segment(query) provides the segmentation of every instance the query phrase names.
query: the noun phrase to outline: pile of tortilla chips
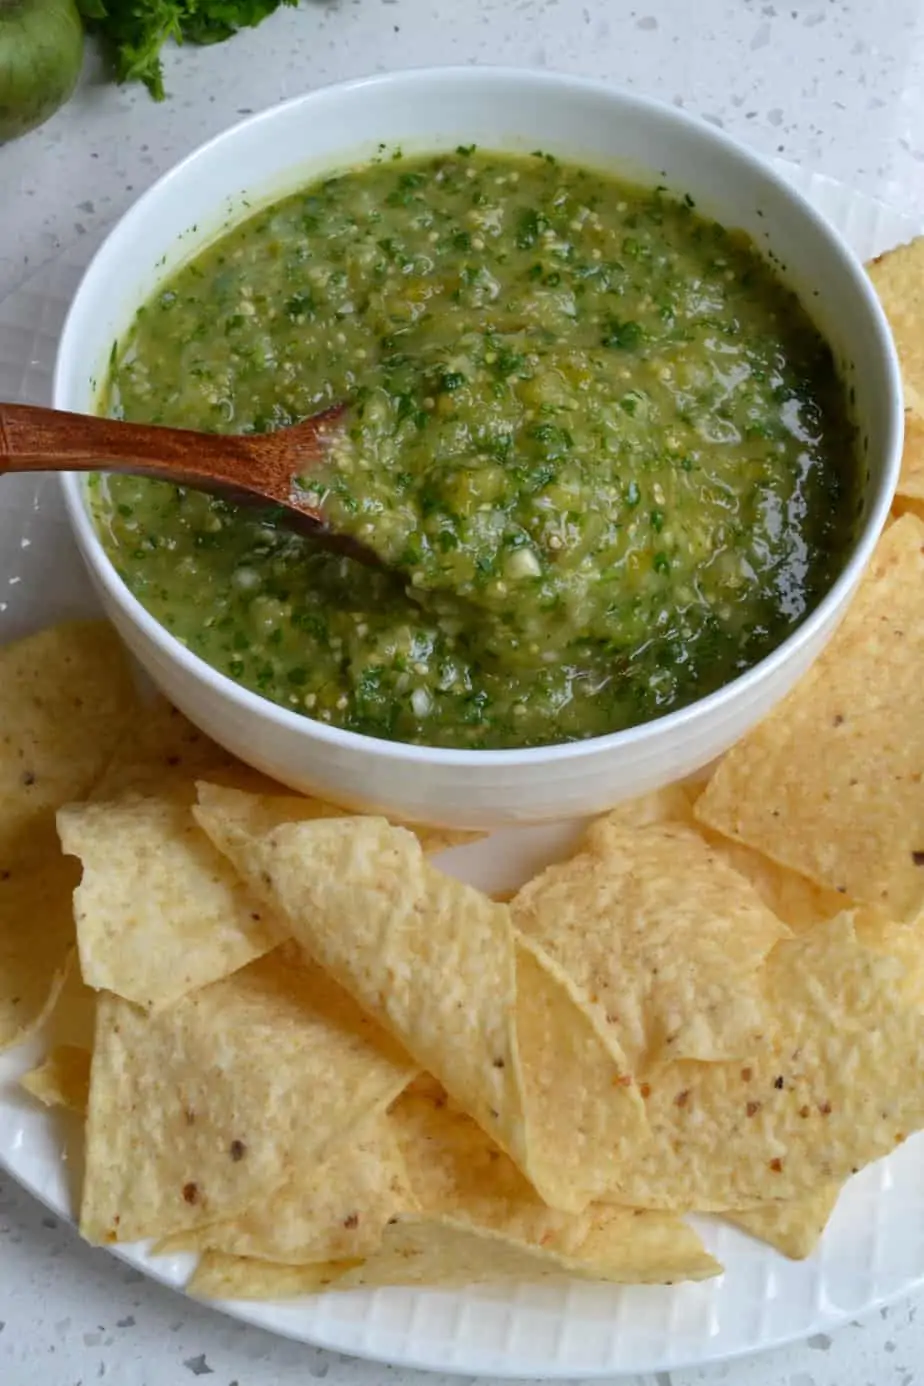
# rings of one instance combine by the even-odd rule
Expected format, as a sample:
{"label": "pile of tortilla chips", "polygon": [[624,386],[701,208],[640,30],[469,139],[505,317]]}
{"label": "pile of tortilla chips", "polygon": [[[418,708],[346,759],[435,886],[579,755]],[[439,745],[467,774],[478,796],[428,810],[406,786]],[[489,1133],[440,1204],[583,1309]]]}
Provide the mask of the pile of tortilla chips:
{"label": "pile of tortilla chips", "polygon": [[[511,900],[495,901],[453,876],[452,847],[473,836],[405,826],[294,795],[233,760],[165,704],[139,702],[115,638],[104,624],[59,626],[0,652],[0,1046],[11,1046],[40,1029],[50,1037],[46,1057],[22,1082],[36,1101],[77,1111],[86,1122],[80,1229],[93,1242],[152,1240],[155,1253],[197,1252],[190,1290],[209,1297],[277,1297],[382,1285],[445,1285],[569,1276],[620,1283],[701,1279],[721,1270],[683,1215],[714,1212],[795,1258],[810,1254],[848,1177],[924,1126],[924,521],[924,481],[913,427],[899,508],[843,624],[820,660],[784,703],[725,757],[706,784],[675,786],[590,822],[576,853],[523,884]],[[924,399],[924,361],[912,349],[921,314],[901,284],[924,257],[920,243],[873,270],[904,350],[911,414]]]}

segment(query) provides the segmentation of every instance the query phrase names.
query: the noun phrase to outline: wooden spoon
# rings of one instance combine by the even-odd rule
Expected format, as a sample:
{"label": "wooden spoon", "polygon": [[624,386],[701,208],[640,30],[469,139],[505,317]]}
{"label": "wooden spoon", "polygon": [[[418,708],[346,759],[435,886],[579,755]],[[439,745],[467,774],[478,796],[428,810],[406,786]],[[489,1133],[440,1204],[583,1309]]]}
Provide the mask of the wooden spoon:
{"label": "wooden spoon", "polygon": [[227,435],[123,422],[33,406],[0,404],[0,474],[16,472],[67,471],[113,471],[144,475],[215,494],[238,503],[281,507],[283,521],[293,528],[318,538],[325,545],[374,564],[380,561],[359,542],[330,529],[322,509],[306,500],[299,479],[328,459],[332,446],[342,435],[343,405],[332,407],[296,425],[267,434]]}

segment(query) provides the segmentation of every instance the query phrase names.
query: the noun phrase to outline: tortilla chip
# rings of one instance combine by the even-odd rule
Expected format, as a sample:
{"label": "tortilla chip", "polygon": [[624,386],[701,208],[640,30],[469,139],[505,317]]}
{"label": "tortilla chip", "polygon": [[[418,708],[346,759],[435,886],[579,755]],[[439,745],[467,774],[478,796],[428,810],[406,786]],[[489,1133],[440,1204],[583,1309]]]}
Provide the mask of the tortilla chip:
{"label": "tortilla chip", "polygon": [[[229,823],[213,798],[196,808],[197,818],[257,890],[262,889],[284,915],[295,938],[429,1070],[437,1074],[458,1101],[528,1173],[549,1203],[569,1208],[582,1207],[605,1183],[600,1170],[610,1171],[609,1138],[628,1123],[645,1121],[640,1099],[622,1062],[583,1014],[564,981],[526,960],[527,984],[521,984],[508,909],[427,865],[412,835],[377,818],[348,818],[280,825],[262,838],[251,837],[239,813]],[[557,1124],[567,1114],[575,1119],[565,1157]],[[529,1055],[516,1038],[526,1025],[536,1049]],[[524,1102],[530,1105],[527,1137]]]}
{"label": "tortilla chip", "polygon": [[617,815],[594,822],[585,839],[585,849],[567,862],[553,865],[523,888],[510,906],[515,925],[529,938],[535,940],[569,976],[600,1027],[614,1036],[628,1071],[639,1074],[672,1057],[716,1061],[747,1056],[759,1045],[767,1025],[759,971],[770,948],[789,931],[766,907],[752,887],[691,829],[677,823],[655,823],[643,828],[622,827]]}
{"label": "tortilla chip", "polygon": [[[329,802],[320,799],[286,793],[256,793],[222,784],[200,782],[197,786],[199,803],[205,811],[221,817],[227,838],[243,842],[250,838],[264,836],[283,824],[345,818],[355,816]],[[430,856],[480,839],[483,834],[425,827],[396,823],[414,833],[426,855]]]}
{"label": "tortilla chip", "polygon": [[909,513],[913,514],[920,520],[924,521],[924,500],[917,499],[896,495],[888,522],[893,523],[903,515]]}
{"label": "tortilla chip", "polygon": [[924,905],[924,603],[924,523],[907,514],[885,533],[853,605],[825,653],[783,704],[727,754],[695,808],[703,823],[758,850],[829,889],[881,906],[895,918],[915,917]]}
{"label": "tortilla chip", "polygon": [[187,1292],[199,1298],[218,1300],[274,1300],[312,1295],[331,1288],[344,1273],[354,1267],[355,1262],[321,1263],[290,1266],[207,1251],[202,1257],[186,1286]]}
{"label": "tortilla chip", "polygon": [[42,856],[52,841],[50,825],[55,810],[65,801],[85,795],[104,768],[129,716],[136,706],[130,671],[121,644],[111,626],[104,622],[75,622],[50,628],[0,649],[0,872],[30,856]]}
{"label": "tortilla chip", "polygon": [[909,924],[893,922],[879,910],[867,909],[857,913],[855,924],[857,939],[866,948],[900,960],[904,971],[900,987],[900,994],[905,1003],[924,1013],[924,923],[922,919]]}
{"label": "tortilla chip", "polygon": [[[226,788],[228,797],[223,802],[229,816],[235,808],[253,821],[263,822],[262,832],[282,822],[346,816],[349,811],[325,800],[295,793],[237,758],[210,739],[161,696],[144,706],[138,725],[123,737],[93,796],[94,800],[119,798],[127,792],[174,797],[186,803],[195,802],[195,780],[210,781],[209,788],[216,793]],[[418,836],[429,855],[482,839],[483,833],[408,825]]]}
{"label": "tortilla chip", "polygon": [[767,907],[793,932],[799,932],[832,918],[853,903],[839,892],[825,888],[757,851],[700,824],[699,830],[705,842],[736,871],[747,879]]}
{"label": "tortilla chip", "polygon": [[547,1204],[577,1213],[607,1190],[620,1168],[614,1154],[619,1141],[626,1139],[631,1131],[640,1140],[648,1127],[644,1103],[616,1038],[582,1001],[567,975],[531,940],[519,936],[516,948],[517,990],[517,1036],[526,1127],[526,1154],[522,1167]]}
{"label": "tortilla chip", "polygon": [[384,1107],[402,1090],[415,1070],[403,1054],[316,965],[302,961],[293,945],[285,945],[229,978],[191,994],[166,1011],[151,1015],[108,993],[100,997],[87,1122],[87,1165],[81,1212],[81,1231],[89,1241],[128,1241],[161,1235],[235,1216],[282,1186],[302,1164],[319,1162],[369,1114]]}
{"label": "tortilla chip", "polygon": [[804,1259],[811,1254],[821,1237],[837,1202],[842,1186],[832,1182],[797,1199],[779,1204],[767,1204],[760,1208],[726,1215],[729,1220],[754,1237],[771,1245],[783,1255],[794,1260]]}
{"label": "tortilla chip", "polygon": [[293,936],[357,1001],[404,1045],[422,1067],[436,1073],[464,1108],[505,1148],[524,1157],[522,1094],[516,1052],[516,975],[513,940],[508,909],[429,866],[414,835],[379,818],[344,818],[285,824],[259,838],[251,835],[239,812],[223,814],[214,796],[206,797],[194,811],[199,823],[255,889],[269,899],[286,918]]}
{"label": "tortilla chip", "polygon": [[775,1017],[776,1038],[745,1064],[676,1062],[657,1072],[643,1088],[651,1135],[641,1142],[621,1141],[618,1152],[624,1168],[610,1195],[620,1203],[665,1209],[736,1210],[760,1201],[798,1199],[825,1184],[841,1182],[860,1167],[891,1152],[908,1134],[924,1125],[924,1087],[913,1078],[924,1066],[924,1017],[907,989],[905,963],[887,950],[889,940],[876,918],[849,911],[775,947],[765,965],[768,1004]]}
{"label": "tortilla chip", "polygon": [[253,896],[195,822],[188,807],[176,799],[130,794],[115,802],[76,804],[59,811],[58,825],[63,851],[82,860],[83,876],[73,898],[82,974],[86,983],[152,1009],[171,1004],[189,992],[228,975],[267,952],[286,935],[271,911]]}
{"label": "tortilla chip", "polygon": [[453,1102],[440,1083],[429,1075],[421,1075],[398,1097],[387,1117],[397,1140],[414,1206],[426,1213],[467,1217],[478,1223],[504,1230],[507,1219],[524,1208],[532,1212],[538,1209],[547,1220],[542,1227],[550,1227],[569,1220],[569,1216],[545,1206],[521,1171],[472,1118]]}
{"label": "tortilla chip", "polygon": [[57,997],[53,1008],[45,1023],[43,1034],[51,1046],[69,1046],[91,1052],[94,1044],[96,1020],[97,993],[83,982],[80,972],[79,961],[75,947],[69,956],[64,983]]}
{"label": "tortilla chip", "polygon": [[924,397],[916,395],[911,399],[906,389],[906,401],[902,463],[896,497],[920,504],[924,499]]}
{"label": "tortilla chip", "polygon": [[75,939],[71,900],[78,873],[75,864],[55,851],[45,856],[28,856],[21,860],[10,860],[0,872],[0,1050],[14,1046],[36,1031],[45,1021],[53,1009],[64,982]]}
{"label": "tortilla chip", "polygon": [[92,796],[94,800],[114,800],[128,792],[163,795],[174,789],[191,804],[195,796],[193,786],[196,777],[218,777],[241,770],[254,775],[233,756],[205,735],[164,698],[159,695],[142,706],[119,741],[105,771],[95,786]]}
{"label": "tortilla chip", "polygon": [[694,807],[708,784],[708,777],[694,784],[689,782],[684,786],[689,796],[690,813],[688,822],[711,848],[717,851],[730,866],[749,881],[765,904],[791,931],[798,932],[832,918],[855,903],[841,893],[827,889],[742,843],[736,841],[696,820]]}
{"label": "tortilla chip", "polygon": [[41,1065],[22,1076],[20,1085],[47,1107],[62,1106],[80,1114],[86,1112],[89,1091],[91,1052],[87,1049],[72,1045],[62,1045],[53,1049]]}
{"label": "tortilla chip", "polygon": [[898,351],[906,398],[906,435],[902,474],[899,484],[899,492],[924,498],[924,408],[919,401],[924,400],[924,332],[920,329],[924,316],[924,238],[920,237],[875,259],[867,269],[890,323]]}
{"label": "tortilla chip", "polygon": [[[338,1291],[394,1285],[455,1286],[514,1281],[530,1283],[567,1277],[616,1283],[673,1283],[679,1280],[700,1280],[721,1273],[721,1266],[705,1251],[695,1233],[678,1220],[669,1219],[648,1235],[640,1232],[638,1244],[633,1246],[632,1223],[644,1228],[646,1214],[612,1208],[601,1212],[598,1224],[570,1255],[449,1217],[402,1215],[386,1227],[381,1249],[331,1286]],[[666,1222],[672,1225],[665,1236]]]}
{"label": "tortilla chip", "polygon": [[434,856],[451,849],[483,840],[487,834],[481,831],[456,829],[416,824],[399,820],[397,825],[406,827],[416,835],[426,856]]}
{"label": "tortilla chip", "polygon": [[392,1120],[382,1111],[369,1117],[321,1163],[301,1162],[288,1182],[237,1217],[164,1239],[154,1250],[160,1255],[182,1250],[213,1250],[239,1257],[247,1257],[293,1265],[361,1258],[378,1248],[386,1222],[397,1213],[416,1207]]}
{"label": "tortilla chip", "polygon": [[606,823],[623,828],[640,828],[668,822],[692,824],[692,806],[698,792],[698,786],[681,782],[668,785],[658,790],[623,802],[593,822],[587,831],[593,832],[595,823]]}
{"label": "tortilla chip", "polygon": [[455,1106],[438,1084],[413,1084],[395,1103],[391,1117],[397,1130],[409,1182],[423,1212],[496,1233],[529,1247],[539,1247],[558,1256],[592,1259],[599,1247],[611,1278],[625,1277],[626,1283],[694,1274],[698,1266],[707,1274],[704,1251],[694,1233],[672,1215],[593,1206],[575,1215],[548,1207],[513,1163],[466,1114]]}

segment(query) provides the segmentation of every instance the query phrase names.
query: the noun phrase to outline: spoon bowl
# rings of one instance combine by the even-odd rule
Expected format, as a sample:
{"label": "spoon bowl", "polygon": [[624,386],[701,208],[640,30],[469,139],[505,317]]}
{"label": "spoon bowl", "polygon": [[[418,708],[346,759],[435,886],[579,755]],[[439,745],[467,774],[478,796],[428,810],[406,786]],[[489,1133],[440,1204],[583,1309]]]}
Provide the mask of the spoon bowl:
{"label": "spoon bowl", "polygon": [[142,475],[214,494],[238,504],[275,507],[286,526],[369,563],[379,562],[373,553],[353,539],[330,528],[322,508],[308,501],[301,479],[328,459],[342,432],[344,405],[335,405],[293,426],[264,434],[210,434],[189,430],[126,422],[41,407],[0,403],[0,473],[47,471],[77,472],[114,471]]}

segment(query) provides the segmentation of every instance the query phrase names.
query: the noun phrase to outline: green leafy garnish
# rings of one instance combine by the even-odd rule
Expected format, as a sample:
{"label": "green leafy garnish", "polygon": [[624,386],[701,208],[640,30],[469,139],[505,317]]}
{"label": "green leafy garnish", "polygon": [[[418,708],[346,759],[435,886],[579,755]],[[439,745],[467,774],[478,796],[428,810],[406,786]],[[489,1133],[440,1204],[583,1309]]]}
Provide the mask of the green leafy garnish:
{"label": "green leafy garnish", "polygon": [[282,4],[296,5],[297,0],[77,0],[88,31],[99,35],[119,82],[141,80],[155,100],[165,99],[160,51],[170,38],[177,43],[212,44],[229,38],[242,28],[256,26]]}

